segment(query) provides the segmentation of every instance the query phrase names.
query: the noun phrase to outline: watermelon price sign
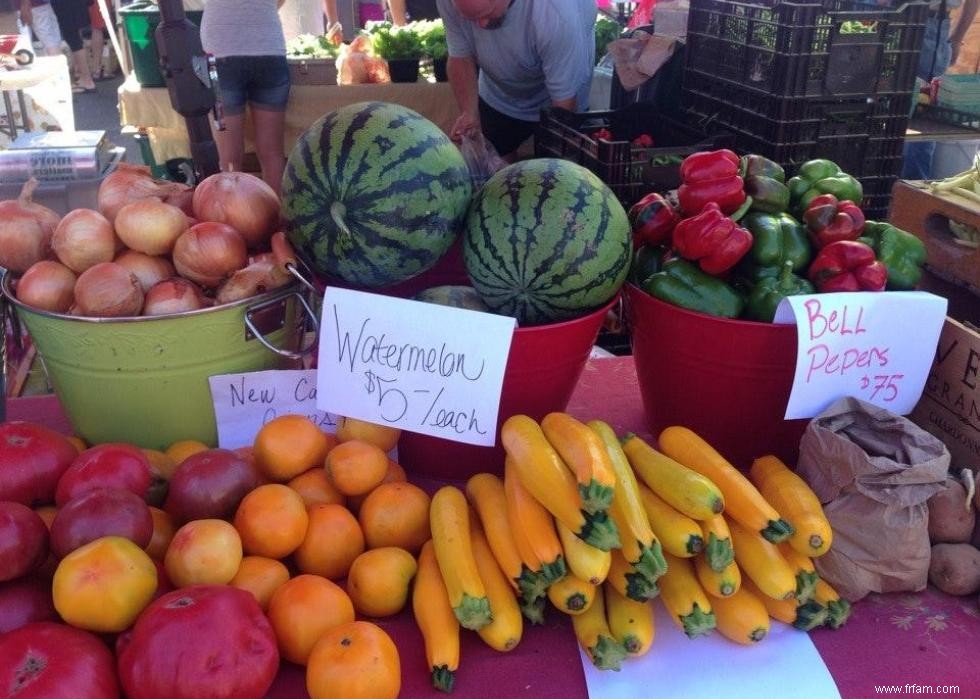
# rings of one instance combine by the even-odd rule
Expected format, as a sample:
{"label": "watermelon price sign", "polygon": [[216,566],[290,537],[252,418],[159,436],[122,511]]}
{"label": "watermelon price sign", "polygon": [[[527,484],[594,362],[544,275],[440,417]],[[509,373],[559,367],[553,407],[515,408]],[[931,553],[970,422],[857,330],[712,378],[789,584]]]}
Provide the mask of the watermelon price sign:
{"label": "watermelon price sign", "polygon": [[922,292],[894,292],[878,293],[863,292],[791,296],[784,300],[777,311],[775,323],[797,323],[798,350],[794,383],[785,415],[786,419],[809,418],[819,414],[838,398],[853,396],[900,414],[911,413],[922,393],[946,313],[947,302],[943,298]]}
{"label": "watermelon price sign", "polygon": [[317,376],[317,407],[324,411],[476,445],[492,446],[495,442],[500,393],[515,323],[514,318],[330,287],[325,292],[320,330]]}

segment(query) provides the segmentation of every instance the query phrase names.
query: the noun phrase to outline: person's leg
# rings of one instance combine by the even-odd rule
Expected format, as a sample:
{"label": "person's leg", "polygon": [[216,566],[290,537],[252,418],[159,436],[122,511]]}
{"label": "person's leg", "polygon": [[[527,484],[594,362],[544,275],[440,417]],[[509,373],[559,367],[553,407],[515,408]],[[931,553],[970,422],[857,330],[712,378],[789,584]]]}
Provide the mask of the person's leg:
{"label": "person's leg", "polygon": [[244,146],[244,113],[230,114],[226,111],[224,115],[224,131],[214,131],[215,142],[219,153],[219,164],[221,171],[241,171],[242,167]]}
{"label": "person's leg", "polygon": [[47,55],[52,56],[61,55],[62,51],[61,47],[62,37],[54,11],[49,4],[44,4],[32,8],[32,29],[35,35],[41,42]]}
{"label": "person's leg", "polygon": [[261,56],[252,58],[253,70],[247,92],[247,99],[250,105],[254,129],[254,143],[261,170],[262,177],[279,195],[285,163],[284,140],[285,112],[289,94],[290,84],[288,65],[284,56]]}
{"label": "person's leg", "polygon": [[[920,79],[929,81],[944,74],[951,60],[951,48],[949,44],[949,18],[940,20],[939,16],[930,16],[925,25],[923,42],[918,61],[917,74]],[[935,141],[914,141],[904,144],[902,169],[900,177],[904,179],[922,180],[931,179],[932,163],[937,145]]]}
{"label": "person's leg", "polygon": [[78,90],[90,91],[96,88],[89,68],[88,55],[85,50],[80,31],[88,24],[87,7],[76,0],[52,0],[52,7],[56,15],[63,39],[67,43],[72,54],[72,63]]}
{"label": "person's leg", "polygon": [[94,78],[101,79],[103,77],[103,54],[105,46],[105,37],[103,29],[93,27],[91,37],[90,46],[91,60],[91,68]]}
{"label": "person's leg", "polygon": [[406,7],[405,0],[387,0],[388,8],[391,15],[392,23],[397,26],[401,26],[407,24]]}
{"label": "person's leg", "polygon": [[212,130],[219,155],[219,164],[222,171],[234,170],[241,171],[244,147],[244,117],[246,98],[245,88],[248,78],[246,59],[242,57],[224,57],[216,59],[216,68],[222,100],[224,131]]}

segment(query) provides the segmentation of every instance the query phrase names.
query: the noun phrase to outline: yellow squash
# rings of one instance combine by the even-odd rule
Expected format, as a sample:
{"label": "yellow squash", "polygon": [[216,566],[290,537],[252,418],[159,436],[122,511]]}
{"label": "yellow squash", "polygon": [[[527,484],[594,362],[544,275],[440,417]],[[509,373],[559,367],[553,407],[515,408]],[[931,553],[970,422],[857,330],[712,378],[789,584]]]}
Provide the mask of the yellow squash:
{"label": "yellow squash", "polygon": [[768,635],[770,626],[768,612],[762,601],[747,589],[741,589],[732,595],[714,600],[713,609],[716,618],[717,630],[728,639],[744,645],[750,645],[761,641]]}
{"label": "yellow squash", "polygon": [[734,560],[720,572],[711,568],[704,555],[699,555],[693,559],[696,575],[706,593],[714,597],[729,597],[740,589],[742,580],[740,570]]}
{"label": "yellow squash", "polygon": [[796,578],[795,573],[776,546],[762,537],[757,530],[753,530],[734,520],[729,520],[728,524],[731,532],[736,561],[744,576],[751,578],[763,593],[776,599],[795,599],[796,587]]}
{"label": "yellow squash", "polygon": [[551,514],[526,490],[517,474],[512,460],[508,455],[505,459],[504,486],[508,520],[518,549],[529,568],[539,570],[547,586],[564,577],[567,571],[562,549]]}
{"label": "yellow squash", "polygon": [[668,566],[667,571],[661,578],[659,582],[661,592],[660,598],[674,622],[690,639],[710,633],[715,627],[716,623],[711,601],[699,583],[690,560],[665,554]]}
{"label": "yellow squash", "polygon": [[851,612],[851,606],[848,600],[842,598],[832,586],[821,578],[817,583],[813,600],[827,608],[827,617],[826,622],[827,626],[833,629],[839,629],[848,619]]}
{"label": "yellow squash", "polygon": [[731,541],[731,537],[727,522],[723,514],[718,514],[700,522],[704,547],[703,553],[708,564],[714,572],[723,572],[734,560],[734,552]]}
{"label": "yellow squash", "polygon": [[802,555],[816,557],[827,553],[832,543],[832,528],[823,511],[820,501],[806,482],[775,456],[768,455],[754,460],[750,470],[750,476],[765,498],[793,527],[794,531],[788,540],[791,546]]}
{"label": "yellow squash", "polygon": [[598,436],[584,424],[566,412],[551,412],[541,420],[541,427],[548,441],[555,449],[574,474],[582,500],[584,510],[591,514],[607,511],[612,500],[616,479],[609,457]]}
{"label": "yellow squash", "polygon": [[823,625],[827,618],[827,608],[812,599],[802,604],[795,599],[776,600],[761,592],[750,579],[746,578],[742,585],[762,602],[771,618],[792,626],[803,631],[808,631]]}
{"label": "yellow squash", "polygon": [[662,575],[657,577],[657,581],[651,582],[648,577],[627,561],[619,549],[615,549],[611,552],[610,569],[606,582],[614,587],[619,593],[636,601],[646,601],[655,597],[659,593],[658,582]]}
{"label": "yellow squash", "polygon": [[418,560],[418,565],[412,595],[412,603],[415,620],[422,634],[433,687],[447,693],[452,691],[459,662],[460,648],[459,625],[449,601],[448,593],[440,572],[431,539],[423,545]]}
{"label": "yellow squash", "polygon": [[655,634],[654,616],[651,603],[632,600],[620,594],[609,584],[602,586],[605,598],[607,621],[614,638],[623,645],[629,655],[634,656],[644,655],[652,645]]}
{"label": "yellow squash", "polygon": [[802,555],[793,548],[787,540],[777,545],[780,552],[793,570],[796,577],[796,598],[799,603],[805,602],[813,597],[819,578],[813,562],[809,557]]}
{"label": "yellow squash", "polygon": [[593,585],[599,585],[604,581],[609,571],[611,555],[609,551],[603,551],[588,544],[577,537],[560,522],[556,521],[555,524],[564,554],[564,557],[567,567],[573,575]]}
{"label": "yellow squash", "polygon": [[547,595],[555,608],[567,614],[576,615],[583,613],[593,604],[597,590],[596,586],[574,575],[569,575],[561,580],[554,583],[548,588]]}
{"label": "yellow squash", "polygon": [[522,636],[523,626],[521,612],[513,589],[496,562],[484,533],[478,526],[471,529],[471,544],[478,572],[486,589],[493,617],[490,623],[479,628],[477,632],[482,640],[493,649],[503,652],[511,650],[518,644]]}
{"label": "yellow squash", "polygon": [[619,670],[622,661],[626,656],[626,651],[622,644],[615,640],[610,630],[606,616],[604,598],[603,594],[596,594],[592,604],[582,613],[571,617],[574,631],[579,644],[586,652],[596,667],[603,670]]}
{"label": "yellow squash", "polygon": [[704,545],[701,528],[697,521],[681,513],[647,487],[640,485],[640,496],[652,529],[666,552],[674,556],[684,558],[694,556],[702,550]]}

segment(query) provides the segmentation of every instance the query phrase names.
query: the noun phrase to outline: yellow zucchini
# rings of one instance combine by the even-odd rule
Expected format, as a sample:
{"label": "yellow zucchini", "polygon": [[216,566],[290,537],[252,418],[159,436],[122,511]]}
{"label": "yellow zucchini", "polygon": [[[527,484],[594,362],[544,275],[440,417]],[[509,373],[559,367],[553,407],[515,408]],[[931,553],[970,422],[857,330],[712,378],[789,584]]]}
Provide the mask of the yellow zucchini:
{"label": "yellow zucchini", "polygon": [[526,415],[513,415],[501,425],[500,439],[518,477],[525,488],[541,505],[579,537],[599,549],[608,550],[619,545],[619,537],[615,525],[609,518],[606,512],[586,513],[575,480],[561,458],[548,441],[538,423]]}
{"label": "yellow zucchini", "polygon": [[750,579],[746,578],[743,583],[744,587],[755,595],[764,605],[770,617],[786,624],[791,625],[800,630],[809,631],[824,624],[827,617],[827,608],[812,599],[801,604],[795,599],[776,600],[762,593]]}
{"label": "yellow zucchini", "polygon": [[660,448],[669,456],[711,480],[724,494],[724,511],[729,520],[739,521],[746,527],[759,532],[768,540],[774,543],[784,540],[793,533],[793,529],[767,501],[749,479],[740,472],[708,443],[689,428],[678,426],[664,428],[659,437]]}
{"label": "yellow zucchini", "polygon": [[791,546],[802,555],[817,557],[827,552],[832,544],[832,529],[819,500],[808,484],[777,457],[769,455],[754,460],[750,470],[750,476],[764,497],[794,528],[794,532],[788,540]]}
{"label": "yellow zucchini", "polygon": [[745,645],[750,645],[761,641],[768,635],[770,626],[768,612],[762,601],[747,589],[741,589],[732,595],[714,600],[713,609],[716,619],[716,629],[729,640]]}
{"label": "yellow zucchini", "polygon": [[801,603],[805,602],[813,597],[819,577],[812,560],[808,557],[799,553],[796,549],[789,545],[787,540],[777,545],[781,553],[796,575],[796,600]]}
{"label": "yellow zucchini", "polygon": [[620,549],[611,550],[610,571],[605,581],[614,587],[619,593],[636,601],[642,602],[656,597],[659,591],[657,582],[662,576],[658,576],[657,581],[651,581],[649,577],[641,572],[626,560]]}
{"label": "yellow zucchini", "polygon": [[547,596],[556,609],[570,615],[576,615],[585,612],[593,603],[598,587],[574,575],[567,575],[566,577],[552,584],[547,591]]}
{"label": "yellow zucchini", "polygon": [[588,427],[599,436],[610,458],[616,480],[616,487],[609,512],[620,533],[622,556],[641,574],[645,576],[652,586],[666,568],[661,545],[651,528],[639,494],[639,484],[614,430],[605,421],[593,420],[588,423]]}
{"label": "yellow zucchini", "polygon": [[795,598],[796,586],[796,577],[793,570],[775,545],[762,537],[757,530],[752,530],[735,520],[729,520],[728,524],[731,532],[736,562],[744,576],[751,578],[763,593],[776,599],[788,599]]}
{"label": "yellow zucchini", "polygon": [[710,633],[715,627],[716,623],[711,601],[697,580],[691,561],[687,559],[675,557],[665,552],[667,563],[667,572],[659,579],[660,598],[674,622],[690,639]]}
{"label": "yellow zucchini", "polygon": [[454,613],[462,626],[469,629],[476,630],[489,623],[493,619],[485,587],[478,572],[472,550],[470,534],[470,516],[466,499],[462,491],[453,486],[443,486],[433,496],[430,503],[430,522],[434,551]]}
{"label": "yellow zucchini", "polygon": [[627,436],[623,442],[623,449],[632,467],[641,480],[652,490],[677,510],[696,520],[701,520],[722,512],[725,507],[725,499],[720,489],[707,478],[688,465],[682,463],[657,450],[637,436],[632,434]]}
{"label": "yellow zucchini", "polygon": [[596,594],[592,603],[583,613],[571,616],[574,632],[581,647],[589,656],[595,666],[602,670],[619,670],[622,661],[626,656],[626,651],[622,644],[616,641],[609,628],[606,616],[604,598],[603,594]]}
{"label": "yellow zucchini", "polygon": [[548,584],[540,574],[540,570],[533,570],[526,565],[519,552],[508,520],[506,500],[503,482],[498,476],[488,473],[479,473],[474,475],[467,481],[466,488],[467,499],[480,521],[491,549],[498,564],[507,577],[511,585],[526,599],[533,599],[543,596]]}
{"label": "yellow zucchini", "polygon": [[848,600],[842,598],[832,586],[821,578],[817,583],[813,600],[826,607],[827,611],[826,625],[832,629],[839,629],[848,619],[851,612],[851,606]]}
{"label": "yellow zucchini", "polygon": [[471,544],[478,572],[485,586],[493,617],[490,623],[479,628],[477,632],[482,640],[493,649],[502,652],[512,650],[520,641],[523,628],[521,612],[513,589],[496,562],[484,533],[478,526],[471,529]]}
{"label": "yellow zucchini", "polygon": [[550,514],[524,487],[516,472],[512,460],[509,456],[505,458],[504,486],[508,520],[519,552],[526,545],[530,553],[521,553],[531,559],[526,561],[530,567],[536,563],[547,586],[565,576],[567,570],[559,538],[555,529],[554,520]]}
{"label": "yellow zucchini", "polygon": [[628,654],[632,656],[644,655],[652,645],[655,634],[655,627],[652,605],[648,602],[639,602],[628,598],[618,593],[612,586],[603,584],[603,593],[605,597],[607,621],[611,632],[616,641],[622,644]]}
{"label": "yellow zucchini", "polygon": [[734,560],[734,552],[727,522],[723,514],[718,514],[700,522],[704,547],[703,554],[710,568],[716,572],[723,572]]}
{"label": "yellow zucchini", "polygon": [[598,436],[583,423],[566,412],[551,412],[541,420],[541,427],[548,441],[555,449],[574,474],[582,500],[584,510],[591,514],[607,511],[612,500],[616,480],[609,457]]}
{"label": "yellow zucchini", "polygon": [[449,601],[448,593],[440,572],[431,539],[423,545],[418,558],[418,566],[412,593],[412,601],[414,617],[423,637],[427,662],[431,672],[431,681],[435,688],[447,693],[452,691],[459,662],[460,648],[459,625]]}
{"label": "yellow zucchini", "polygon": [[741,588],[741,572],[734,560],[720,572],[713,570],[707,561],[705,556],[701,555],[693,559],[696,575],[706,593],[714,597],[729,597]]}
{"label": "yellow zucchini", "polygon": [[701,534],[701,528],[695,520],[681,513],[647,487],[639,486],[641,500],[653,531],[662,545],[664,550],[674,556],[684,558],[694,556],[703,549],[704,541]]}
{"label": "yellow zucchini", "polygon": [[608,574],[611,555],[609,551],[603,551],[591,546],[577,537],[560,522],[556,521],[555,524],[564,554],[565,563],[571,574],[593,585],[598,585],[602,583]]}

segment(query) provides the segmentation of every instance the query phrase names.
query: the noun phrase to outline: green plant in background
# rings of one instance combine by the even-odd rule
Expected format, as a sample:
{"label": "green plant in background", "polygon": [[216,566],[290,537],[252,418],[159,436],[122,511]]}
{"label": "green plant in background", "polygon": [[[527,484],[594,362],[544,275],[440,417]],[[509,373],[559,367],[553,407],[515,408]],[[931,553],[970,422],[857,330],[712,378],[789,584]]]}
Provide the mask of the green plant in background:
{"label": "green plant in background", "polygon": [[622,28],[618,22],[604,15],[599,14],[596,21],[595,30],[595,58],[596,64],[606,53],[608,44],[620,36]]}
{"label": "green plant in background", "polygon": [[287,57],[299,57],[311,59],[332,59],[338,56],[338,47],[327,39],[326,35],[303,34],[290,39],[287,43]]}
{"label": "green plant in background", "polygon": [[421,21],[409,23],[415,26],[417,34],[421,43],[423,54],[434,60],[441,60],[448,57],[448,48],[444,26],[441,19],[436,19],[429,21]]}
{"label": "green plant in background", "polygon": [[420,58],[423,52],[420,38],[414,27],[409,25],[401,26],[388,26],[373,27],[369,32],[372,38],[372,46],[375,54],[387,60],[412,59]]}

